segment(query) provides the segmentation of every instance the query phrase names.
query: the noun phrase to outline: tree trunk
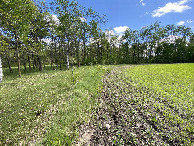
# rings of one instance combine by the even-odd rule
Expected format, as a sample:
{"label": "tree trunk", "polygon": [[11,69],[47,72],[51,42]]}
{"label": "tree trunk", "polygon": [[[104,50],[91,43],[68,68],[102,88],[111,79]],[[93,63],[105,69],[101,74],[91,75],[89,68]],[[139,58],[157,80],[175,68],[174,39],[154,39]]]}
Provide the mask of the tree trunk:
{"label": "tree trunk", "polygon": [[24,59],[24,67],[25,73],[27,69],[26,66],[26,59]]}
{"label": "tree trunk", "polygon": [[37,59],[36,59],[34,54],[32,55],[33,61],[33,69],[36,69],[37,67]]}
{"label": "tree trunk", "polygon": [[11,67],[11,63],[10,58],[7,58],[7,60],[9,68],[10,73],[12,73],[13,72]]}
{"label": "tree trunk", "polygon": [[83,58],[82,62],[85,63],[85,59],[86,49],[86,45],[85,38],[83,38],[83,51],[82,49]]}
{"label": "tree trunk", "polygon": [[70,44],[68,40],[68,45],[66,51],[66,56],[67,66],[67,70],[69,70],[69,63],[70,65],[69,60],[69,50]]}
{"label": "tree trunk", "polygon": [[79,68],[80,66],[80,61],[79,48],[79,41],[77,46],[77,42],[75,41],[76,48],[77,56],[77,64]]}
{"label": "tree trunk", "polygon": [[21,70],[20,59],[19,48],[17,47],[19,47],[18,43],[18,39],[17,32],[15,32],[16,48],[16,53],[17,57],[18,69],[19,78],[21,78]]}
{"label": "tree trunk", "polygon": [[106,51],[107,58],[106,56],[108,63],[110,62],[109,59],[109,52],[108,54],[109,50],[109,47],[107,42],[107,53]]}
{"label": "tree trunk", "polygon": [[62,70],[62,64],[60,62],[60,70]]}
{"label": "tree trunk", "polygon": [[37,60],[38,59],[34,58],[34,69],[37,69]]}
{"label": "tree trunk", "polygon": [[18,67],[19,78],[21,78],[21,71],[20,60],[20,56],[18,48],[16,50],[17,57]]}
{"label": "tree trunk", "polygon": [[135,62],[135,46],[133,46],[133,65]]}
{"label": "tree trunk", "polygon": [[43,66],[45,70],[45,61],[43,59]]}
{"label": "tree trunk", "polygon": [[32,66],[33,64],[33,69],[35,69],[34,59],[34,55],[32,53],[32,61],[33,59]]}
{"label": "tree trunk", "polygon": [[31,65],[30,56],[28,56],[29,69],[30,71],[31,69]]}
{"label": "tree trunk", "polygon": [[42,71],[43,70],[42,63],[40,56],[36,56],[38,57],[39,67],[39,71]]}
{"label": "tree trunk", "polygon": [[97,53],[98,59],[97,58],[98,62],[99,64],[100,62],[100,45],[98,41],[97,44],[97,51],[98,55]]}
{"label": "tree trunk", "polygon": [[54,60],[53,49],[51,49],[51,69],[55,70],[54,69]]}
{"label": "tree trunk", "polygon": [[51,70],[53,67],[53,63],[51,58]]}

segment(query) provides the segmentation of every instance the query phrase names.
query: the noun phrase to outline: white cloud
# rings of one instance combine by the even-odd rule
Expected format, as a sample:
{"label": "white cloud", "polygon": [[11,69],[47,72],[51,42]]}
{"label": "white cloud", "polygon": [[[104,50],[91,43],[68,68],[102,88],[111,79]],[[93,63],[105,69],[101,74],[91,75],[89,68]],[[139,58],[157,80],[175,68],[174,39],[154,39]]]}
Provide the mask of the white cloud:
{"label": "white cloud", "polygon": [[189,23],[193,23],[193,21],[191,20],[185,20],[187,21],[183,21],[177,22],[177,25],[184,25],[186,23],[191,24]]}
{"label": "white cloud", "polygon": [[[119,47],[120,43],[119,45],[119,41],[120,39],[118,34],[115,34],[114,30],[105,30],[106,39],[107,39],[109,43],[117,47]],[[117,36],[117,39],[114,39],[115,36]]]}
{"label": "white cloud", "polygon": [[156,10],[153,11],[152,16],[153,17],[160,17],[168,13],[175,12],[173,13],[178,13],[178,12],[180,13],[186,10],[191,9],[191,7],[187,5],[183,5],[186,3],[190,1],[191,0],[180,0],[182,1],[172,3],[172,2],[167,3],[164,7],[160,7]]}
{"label": "white cloud", "polygon": [[179,2],[180,6],[181,5],[186,3],[191,0],[182,0],[180,1]]}
{"label": "white cloud", "polygon": [[183,21],[181,21],[176,24],[178,25],[182,25],[186,23]]}
{"label": "white cloud", "polygon": [[129,30],[129,27],[127,26],[121,26],[113,28],[114,32],[114,34],[119,38],[117,39],[118,41],[115,46],[117,46],[117,48],[120,44],[121,39],[124,33],[128,28]]}
{"label": "white cloud", "polygon": [[115,34],[113,30],[105,30],[106,37],[107,36],[114,36]]}
{"label": "white cloud", "polygon": [[57,16],[53,14],[52,15],[52,20],[56,23],[54,24],[59,25],[60,23],[60,22]]}
{"label": "white cloud", "polygon": [[[44,17],[44,21],[45,19],[46,21],[52,23],[50,21],[54,22],[57,26],[58,25],[60,24],[60,21],[56,15],[52,14],[53,15],[47,15]],[[51,23],[51,25],[52,25],[52,24]]]}
{"label": "white cloud", "polygon": [[86,22],[87,21],[84,17],[80,17],[81,22]]}
{"label": "white cloud", "polygon": [[49,38],[44,38],[41,40],[47,44],[51,44],[52,40]]}
{"label": "white cloud", "polygon": [[105,34],[106,38],[108,41],[109,43],[111,39],[114,35],[115,37],[115,34],[113,30],[105,30]]}
{"label": "white cloud", "polygon": [[124,33],[129,27],[127,26],[121,26],[117,27],[114,28],[112,29],[116,32],[114,33],[120,34]]}
{"label": "white cloud", "polygon": [[[121,44],[122,39],[121,41],[121,39],[124,33],[129,27],[125,26],[119,26],[121,27],[116,27],[111,30],[105,30],[106,39],[107,39],[109,43],[117,47],[119,47]],[[116,36],[116,40],[115,38]]]}
{"label": "white cloud", "polygon": [[171,35],[169,35],[169,36],[160,40],[160,42],[174,43],[175,43],[175,41],[179,38],[181,38],[179,36]]}
{"label": "white cloud", "polygon": [[143,1],[145,0],[140,0],[141,5],[144,6],[147,4]]}
{"label": "white cloud", "polygon": [[188,23],[192,23],[194,21],[190,20],[185,21]]}

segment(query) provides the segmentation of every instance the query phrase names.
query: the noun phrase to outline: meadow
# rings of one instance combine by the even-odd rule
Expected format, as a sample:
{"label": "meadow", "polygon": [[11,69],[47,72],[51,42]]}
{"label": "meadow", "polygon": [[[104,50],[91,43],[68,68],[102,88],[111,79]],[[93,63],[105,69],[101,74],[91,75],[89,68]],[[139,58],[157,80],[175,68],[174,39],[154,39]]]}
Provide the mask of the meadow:
{"label": "meadow", "polygon": [[[194,107],[194,64],[167,64],[163,65],[149,65],[137,66],[131,69],[126,69],[125,74],[130,82],[130,84],[138,90],[137,95],[141,97],[142,101],[138,101],[139,106],[142,106],[144,114],[147,118],[147,120],[151,122],[161,137],[171,144],[179,144],[183,143],[188,145],[192,145],[194,141]],[[148,106],[150,108],[145,108]]]}
{"label": "meadow", "polygon": [[[92,67],[88,67],[74,68],[73,75],[72,74],[72,70],[67,71],[53,70],[48,69],[42,72],[35,72],[23,73],[23,78],[17,78],[17,74],[11,74],[5,71],[4,81],[0,85],[0,145],[9,144],[7,145],[20,144],[33,144],[37,143],[45,145],[46,144],[53,145],[64,144],[71,145],[72,143],[78,135],[78,125],[79,125],[87,121],[91,112],[97,107],[96,103],[97,96],[102,87],[101,79],[106,72],[106,67],[100,66],[96,66]],[[17,69],[13,71],[17,73]]]}
{"label": "meadow", "polygon": [[87,144],[96,145],[102,144],[131,145],[192,145],[194,141],[194,105],[194,64],[158,64],[154,65],[133,65],[111,66],[101,66],[103,65],[81,67],[66,71],[44,69],[43,73],[34,71],[23,73],[22,78],[18,78],[17,74],[11,73],[4,69],[4,79],[0,86],[0,145],[73,145],[84,135],[80,133],[81,126],[89,123],[88,128],[93,131],[93,138],[83,143]]}

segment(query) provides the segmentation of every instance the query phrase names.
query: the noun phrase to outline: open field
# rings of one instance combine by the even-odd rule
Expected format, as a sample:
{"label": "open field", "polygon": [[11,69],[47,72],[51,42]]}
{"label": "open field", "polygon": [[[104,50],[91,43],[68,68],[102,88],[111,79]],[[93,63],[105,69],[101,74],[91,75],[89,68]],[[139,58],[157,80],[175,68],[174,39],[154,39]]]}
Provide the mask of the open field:
{"label": "open field", "polygon": [[116,0],[11,0],[0,0],[0,146],[18,145],[72,146],[88,145],[95,146],[114,145],[134,146],[151,145],[155,146],[162,145],[183,145],[194,146],[194,33],[193,20],[187,17],[193,15],[193,0],[178,0],[173,2],[163,1],[126,0],[121,2]]}
{"label": "open field", "polygon": [[194,110],[193,106],[194,102],[194,64],[170,64],[166,65],[143,65],[131,66],[127,65],[119,66],[96,66],[75,68],[72,76],[72,71],[46,71],[39,73],[35,72],[26,74],[20,79],[15,77],[15,75],[10,76],[6,76],[4,82],[0,84],[0,145],[9,144],[24,144],[57,145],[70,145],[78,143],[80,144],[101,145],[105,144],[110,145],[114,144],[119,145],[192,145],[194,142]]}
{"label": "open field", "polygon": [[44,144],[65,144],[70,145],[78,135],[78,128],[77,126],[88,120],[90,114],[95,107],[97,107],[96,102],[97,96],[102,87],[101,79],[106,72],[106,68],[101,66],[97,66],[93,67],[87,67],[75,68],[72,76],[72,71],[51,71],[47,70],[41,73],[36,72],[32,73],[24,74],[21,79],[17,78],[17,74],[10,76],[10,78],[5,75],[4,82],[0,84],[0,145],[9,144],[9,145],[18,144],[32,144],[37,143]]}
{"label": "open field", "polygon": [[194,64],[173,64],[169,65],[151,65],[139,66],[125,71],[126,76],[129,78],[130,84],[138,90],[137,95],[143,100],[137,102],[142,111],[146,116],[148,121],[152,122],[154,129],[157,130],[158,134],[163,138],[170,144],[178,144],[178,145],[182,143],[190,145],[194,140]]}

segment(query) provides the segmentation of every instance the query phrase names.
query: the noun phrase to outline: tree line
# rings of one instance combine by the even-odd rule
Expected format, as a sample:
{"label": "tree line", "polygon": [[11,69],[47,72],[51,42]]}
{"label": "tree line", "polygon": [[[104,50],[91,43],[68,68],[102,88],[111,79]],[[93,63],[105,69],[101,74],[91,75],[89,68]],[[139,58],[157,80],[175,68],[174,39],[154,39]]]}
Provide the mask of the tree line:
{"label": "tree line", "polygon": [[53,70],[57,66],[68,69],[74,65],[80,66],[80,65],[103,64],[127,64],[150,63],[175,63],[194,62],[194,35],[190,28],[183,26],[168,25],[163,28],[158,21],[149,26],[143,27],[139,30],[135,30],[127,29],[122,36],[115,34],[113,30],[108,30],[102,31],[101,26],[105,24],[107,20],[105,15],[102,15],[96,12],[91,8],[86,8],[78,4],[78,2],[73,0],[55,0],[49,5],[41,1],[29,0],[0,0],[0,57],[2,58],[3,66],[8,67],[11,73],[12,71],[12,67],[17,65],[20,78],[21,76],[21,66],[23,66],[26,71],[28,66],[29,70],[36,69],[43,70],[44,66],[49,64]]}

